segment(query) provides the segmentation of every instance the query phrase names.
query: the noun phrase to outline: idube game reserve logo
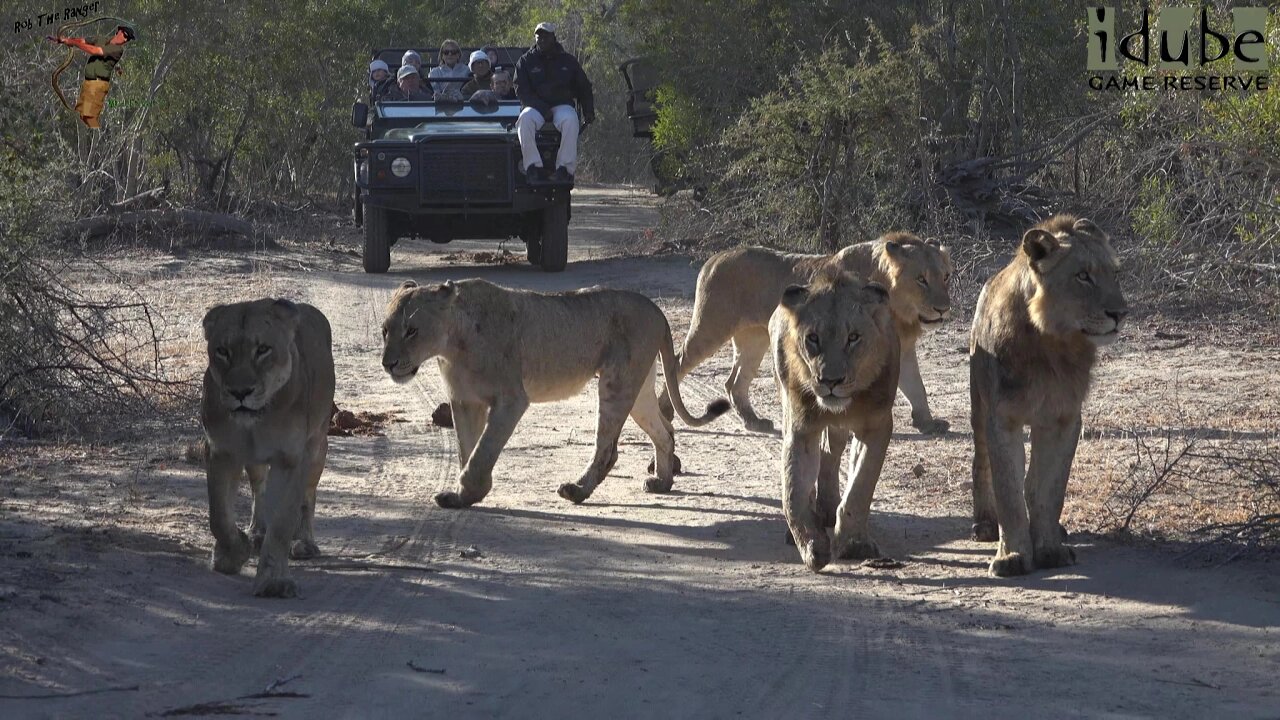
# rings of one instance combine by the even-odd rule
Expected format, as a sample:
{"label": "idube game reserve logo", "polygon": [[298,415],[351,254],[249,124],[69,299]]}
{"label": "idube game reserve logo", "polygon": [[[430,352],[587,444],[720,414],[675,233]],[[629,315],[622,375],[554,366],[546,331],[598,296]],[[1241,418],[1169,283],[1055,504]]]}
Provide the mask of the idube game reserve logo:
{"label": "idube game reserve logo", "polygon": [[[1090,88],[1100,90],[1266,90],[1269,85],[1269,51],[1265,31],[1270,9],[1263,7],[1239,7],[1231,10],[1230,29],[1225,20],[1218,20],[1219,27],[1213,26],[1207,7],[1164,7],[1157,12],[1153,29],[1150,11],[1142,8],[1140,26],[1130,34],[1120,35],[1117,29],[1117,13],[1114,7],[1089,7],[1088,12],[1088,65]],[[1154,74],[1104,73],[1098,71],[1120,71],[1122,59],[1162,72]],[[1223,64],[1213,65],[1213,72],[1205,72],[1204,66],[1231,57],[1231,74],[1221,74],[1228,67]],[[1192,63],[1199,72],[1191,73]]]}

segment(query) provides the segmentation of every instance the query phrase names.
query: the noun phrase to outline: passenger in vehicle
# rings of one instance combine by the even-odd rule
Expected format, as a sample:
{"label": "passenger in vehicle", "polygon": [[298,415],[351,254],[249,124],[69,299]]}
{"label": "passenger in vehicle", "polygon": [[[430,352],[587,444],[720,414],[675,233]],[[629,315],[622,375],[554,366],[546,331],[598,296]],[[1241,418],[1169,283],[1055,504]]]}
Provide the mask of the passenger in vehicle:
{"label": "passenger in vehicle", "polygon": [[470,98],[476,91],[490,88],[492,83],[492,65],[488,56],[483,50],[477,50],[470,55],[469,62],[470,71],[472,76],[470,80],[462,86],[461,93],[464,98]]}
{"label": "passenger in vehicle", "polygon": [[[535,46],[521,56],[516,65],[515,80],[516,92],[524,107],[517,121],[517,132],[522,151],[522,167],[528,180],[539,183],[548,179],[536,143],[536,132],[548,119],[560,132],[561,137],[554,174],[549,177],[554,182],[572,182],[576,164],[578,135],[580,130],[595,120],[592,86],[576,58],[565,51],[556,38],[554,24],[543,22],[535,27]],[[582,125],[574,106],[575,99],[582,109]]]}
{"label": "passenger in vehicle", "polygon": [[397,74],[398,86],[390,89],[382,99],[390,101],[432,101],[432,95],[422,87],[420,75],[411,63],[401,66]]}
{"label": "passenger in vehicle", "polygon": [[511,73],[505,70],[497,70],[492,75],[492,90],[498,100],[516,100],[517,96],[511,76]]}
{"label": "passenger in vehicle", "polygon": [[[440,64],[429,72],[428,77],[432,79],[443,78],[467,78],[470,73],[466,65],[460,62],[461,58],[461,50],[457,42],[453,40],[446,40],[440,47]],[[431,83],[436,100],[460,100],[464,98],[461,90],[462,82],[435,82]]]}
{"label": "passenger in vehicle", "polygon": [[406,51],[402,57],[401,66],[408,65],[412,65],[418,72],[421,76],[423,62],[419,53],[411,49]]}
{"label": "passenger in vehicle", "polygon": [[389,67],[385,61],[377,59],[369,63],[369,86],[371,99],[377,100],[392,85],[390,78]]}

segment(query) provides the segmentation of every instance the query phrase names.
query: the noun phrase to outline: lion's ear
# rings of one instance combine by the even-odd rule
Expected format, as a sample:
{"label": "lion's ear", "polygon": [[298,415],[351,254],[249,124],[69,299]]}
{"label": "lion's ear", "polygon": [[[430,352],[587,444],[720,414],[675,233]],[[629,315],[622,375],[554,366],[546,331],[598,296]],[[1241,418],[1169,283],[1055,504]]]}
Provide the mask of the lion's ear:
{"label": "lion's ear", "polygon": [[863,288],[866,296],[870,302],[877,304],[883,304],[888,302],[889,296],[888,290],[881,284],[877,282],[869,282]]}
{"label": "lion's ear", "polygon": [[451,297],[456,292],[456,287],[451,280],[446,280],[445,282],[433,289],[432,294],[438,298],[443,299]]}
{"label": "lion's ear", "polygon": [[1091,220],[1087,218],[1080,218],[1075,221],[1072,228],[1074,232],[1080,232],[1097,235],[1101,236],[1103,234],[1099,227]]}
{"label": "lion's ear", "polygon": [[208,310],[202,321],[202,325],[206,341],[211,340],[211,336],[213,329],[216,324],[218,316],[225,310],[226,306],[220,304],[212,307]]}
{"label": "lion's ear", "polygon": [[300,313],[299,309],[296,304],[289,300],[281,298],[273,301],[270,308],[274,317],[291,329],[295,329],[299,321]]}
{"label": "lion's ear", "polygon": [[805,302],[809,295],[809,291],[807,287],[802,285],[791,285],[784,290],[780,304],[789,308],[794,308]]}
{"label": "lion's ear", "polygon": [[400,286],[400,290],[409,290],[418,287],[418,284],[412,279],[405,279]]}
{"label": "lion's ear", "polygon": [[1043,229],[1033,228],[1023,235],[1021,247],[1023,252],[1034,262],[1040,261],[1058,249],[1059,245],[1056,237],[1051,233]]}

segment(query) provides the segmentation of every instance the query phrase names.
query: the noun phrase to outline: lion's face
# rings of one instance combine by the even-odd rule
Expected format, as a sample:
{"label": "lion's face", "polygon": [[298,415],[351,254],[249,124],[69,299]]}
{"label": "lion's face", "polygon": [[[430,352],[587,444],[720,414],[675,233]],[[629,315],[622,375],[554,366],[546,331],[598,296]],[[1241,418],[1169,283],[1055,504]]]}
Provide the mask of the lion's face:
{"label": "lion's face", "polygon": [[781,304],[791,315],[786,341],[792,351],[787,354],[788,374],[795,378],[797,386],[810,393],[821,407],[831,412],[840,412],[847,407],[852,396],[863,389],[876,378],[885,361],[885,348],[897,342],[892,329],[887,290],[877,283],[868,283],[845,273],[833,281],[821,280],[809,286],[791,286],[784,293]]}
{"label": "lion's face", "polygon": [[204,334],[208,345],[209,371],[217,388],[215,402],[220,403],[236,421],[248,423],[256,420],[279,390],[286,385],[292,374],[292,346],[299,319],[298,308],[288,300],[266,300],[217,306],[208,311],[203,321]]}
{"label": "lion's face", "polygon": [[924,329],[937,328],[950,317],[951,301],[949,295],[949,283],[953,267],[948,250],[933,241],[925,242],[908,233],[892,233],[883,238],[888,273],[892,282],[891,293],[895,314],[901,318],[916,317]]}
{"label": "lion's face", "polygon": [[395,382],[405,384],[417,373],[423,363],[442,352],[446,339],[445,316],[452,304],[454,289],[451,283],[433,287],[419,287],[413,280],[407,280],[396,292],[390,301],[382,328],[384,347],[382,362],[384,368]]}
{"label": "lion's face", "polygon": [[1044,334],[1065,335],[1081,333],[1097,346],[1106,345],[1115,341],[1129,309],[1116,276],[1118,265],[1107,236],[1089,219],[1079,219],[1067,230],[1057,233],[1035,227],[1023,236],[1021,251],[1027,256],[1035,289],[1030,305],[1031,320]]}

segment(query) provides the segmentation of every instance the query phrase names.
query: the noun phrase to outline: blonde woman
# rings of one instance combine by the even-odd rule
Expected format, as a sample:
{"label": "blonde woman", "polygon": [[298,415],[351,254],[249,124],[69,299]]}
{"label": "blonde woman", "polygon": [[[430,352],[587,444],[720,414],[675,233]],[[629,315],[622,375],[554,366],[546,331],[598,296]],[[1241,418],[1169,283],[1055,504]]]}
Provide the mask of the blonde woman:
{"label": "blonde woman", "polygon": [[[439,65],[431,69],[428,76],[430,79],[445,78],[457,78],[464,81],[470,76],[470,71],[466,64],[461,62],[461,48],[457,42],[451,39],[443,41],[439,53]],[[436,82],[431,84],[437,99],[447,99],[462,100],[461,89],[463,82]]]}

